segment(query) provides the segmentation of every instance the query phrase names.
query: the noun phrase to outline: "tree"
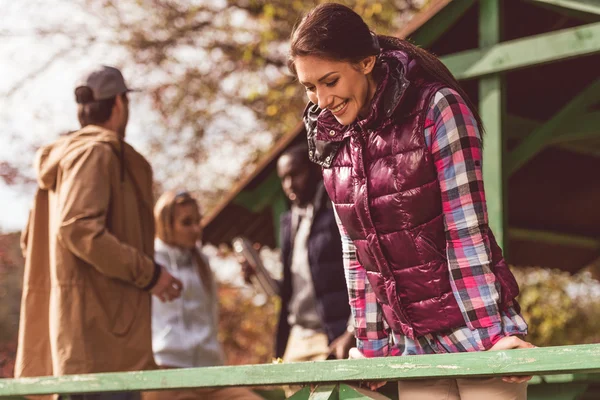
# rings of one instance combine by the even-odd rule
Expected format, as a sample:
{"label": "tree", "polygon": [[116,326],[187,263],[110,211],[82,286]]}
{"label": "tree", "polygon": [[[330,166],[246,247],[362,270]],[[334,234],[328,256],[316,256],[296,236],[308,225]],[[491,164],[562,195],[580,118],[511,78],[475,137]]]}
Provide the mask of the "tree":
{"label": "tree", "polygon": [[[131,58],[139,67],[139,75],[147,77],[146,89],[152,96],[154,108],[158,111],[164,133],[151,138],[152,156],[159,156],[175,146],[179,149],[179,157],[187,159],[190,175],[198,174],[209,152],[228,143],[237,149],[236,157],[241,157],[242,176],[268,146],[257,145],[256,136],[276,139],[292,129],[299,121],[306,99],[303,89],[287,71],[287,56],[288,40],[293,26],[305,11],[319,2],[276,0],[173,1],[167,0],[86,0],[86,9],[90,14],[99,15],[106,27],[115,33],[115,42],[127,50]],[[411,15],[423,1],[398,0],[394,1],[358,0],[345,2],[365,18],[368,24],[381,33],[388,34],[397,30],[402,20]],[[217,177],[204,186],[196,179],[184,179],[199,187],[189,187],[201,192],[205,205],[215,202],[231,184],[231,178],[239,178],[239,173],[219,177],[219,169],[209,171]],[[163,181],[181,180],[182,170],[179,165],[170,170],[169,162],[159,165]]]}

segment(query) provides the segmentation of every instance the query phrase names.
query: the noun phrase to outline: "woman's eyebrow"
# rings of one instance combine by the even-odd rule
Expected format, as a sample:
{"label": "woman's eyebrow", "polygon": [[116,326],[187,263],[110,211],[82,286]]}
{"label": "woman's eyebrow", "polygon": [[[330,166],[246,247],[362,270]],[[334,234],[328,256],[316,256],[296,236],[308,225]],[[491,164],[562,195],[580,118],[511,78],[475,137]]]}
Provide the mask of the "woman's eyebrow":
{"label": "woman's eyebrow", "polygon": [[[331,75],[338,72],[339,71],[333,71],[326,74],[320,78],[319,77],[318,82],[321,82],[326,79]],[[311,83],[303,82],[301,81],[300,83],[306,86],[307,85]]]}

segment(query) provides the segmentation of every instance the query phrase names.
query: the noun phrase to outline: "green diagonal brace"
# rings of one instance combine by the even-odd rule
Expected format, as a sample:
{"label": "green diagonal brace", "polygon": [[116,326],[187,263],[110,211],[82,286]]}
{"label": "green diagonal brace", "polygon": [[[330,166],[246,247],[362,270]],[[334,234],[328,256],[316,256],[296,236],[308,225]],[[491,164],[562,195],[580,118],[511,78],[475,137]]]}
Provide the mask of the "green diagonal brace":
{"label": "green diagonal brace", "polygon": [[550,6],[551,8],[560,12],[564,11],[566,15],[572,15],[579,16],[579,14],[574,14],[571,12],[589,14],[597,16],[600,16],[600,2],[597,0],[529,0],[530,2],[545,6]]}
{"label": "green diagonal brace", "polygon": [[245,190],[241,192],[234,198],[233,203],[244,207],[250,211],[256,213],[261,212],[266,207],[270,205],[274,197],[279,195],[282,192],[280,180],[274,170],[263,182],[252,190]]}
{"label": "green diagonal brace", "polygon": [[600,78],[584,90],[572,100],[551,119],[533,132],[519,144],[517,148],[510,153],[508,157],[508,174],[510,175],[516,171],[542,149],[549,144],[552,139],[560,136],[560,126],[569,119],[585,113],[587,107],[600,99]]}
{"label": "green diagonal brace", "polygon": [[[350,386],[345,384],[340,384],[339,389],[339,400],[368,400],[373,398],[371,397],[359,392]],[[383,398],[385,397],[378,392],[379,398]]]}
{"label": "green diagonal brace", "polygon": [[429,47],[460,19],[461,16],[474,4],[474,0],[461,0],[459,1],[452,1],[443,8],[440,12],[435,15],[423,26],[418,29],[412,34],[410,36],[411,41],[420,46],[425,48]]}
{"label": "green diagonal brace", "polygon": [[[594,111],[581,115],[577,115],[564,121],[557,129],[556,135],[550,140],[550,144],[554,145],[600,137],[600,111]],[[512,115],[508,115],[507,118],[505,132],[510,139],[523,139],[540,127],[543,123],[530,119]]]}
{"label": "green diagonal brace", "polygon": [[306,386],[288,398],[288,400],[308,400],[310,395],[311,395],[311,391],[309,386]]}
{"label": "green diagonal brace", "polygon": [[318,385],[310,395],[309,400],[339,400],[338,391],[338,385]]}
{"label": "green diagonal brace", "polygon": [[496,73],[514,70],[576,57],[600,53],[600,23],[594,23],[563,30],[500,43],[484,48],[466,51],[442,57],[441,59],[454,75],[458,79],[462,80],[475,78]]}

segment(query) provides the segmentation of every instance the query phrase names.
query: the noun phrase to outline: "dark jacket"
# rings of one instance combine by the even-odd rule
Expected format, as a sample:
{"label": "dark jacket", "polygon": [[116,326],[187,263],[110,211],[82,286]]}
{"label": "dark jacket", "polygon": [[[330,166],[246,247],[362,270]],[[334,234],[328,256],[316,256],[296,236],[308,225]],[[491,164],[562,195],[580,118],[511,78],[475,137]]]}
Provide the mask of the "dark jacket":
{"label": "dark jacket", "polygon": [[[309,264],[317,302],[317,311],[330,342],[345,332],[350,314],[349,302],[343,267],[341,240],[332,205],[324,190],[323,194],[315,206],[314,217],[307,244]],[[292,292],[292,283],[291,266],[292,260],[293,238],[291,210],[281,216],[281,249],[283,268],[283,280],[281,284],[281,309],[279,319],[276,346],[276,357],[283,357],[291,328],[288,322],[288,307]]]}
{"label": "dark jacket", "polygon": [[[347,126],[340,125],[330,112],[308,107],[305,119],[309,133],[309,156],[323,166],[324,184],[343,224],[356,247],[358,259],[367,271],[367,276],[381,305],[386,320],[392,329],[411,338],[461,327],[466,324],[452,290],[446,257],[446,240],[440,188],[434,163],[424,139],[425,117],[434,94],[446,85],[430,79],[418,65],[401,51],[382,52],[378,72],[379,84],[374,97],[370,114],[364,121]],[[501,295],[501,308],[505,308],[518,293],[518,287],[490,230],[486,236],[492,259],[492,264]],[[486,323],[471,317],[474,328],[486,328]]]}

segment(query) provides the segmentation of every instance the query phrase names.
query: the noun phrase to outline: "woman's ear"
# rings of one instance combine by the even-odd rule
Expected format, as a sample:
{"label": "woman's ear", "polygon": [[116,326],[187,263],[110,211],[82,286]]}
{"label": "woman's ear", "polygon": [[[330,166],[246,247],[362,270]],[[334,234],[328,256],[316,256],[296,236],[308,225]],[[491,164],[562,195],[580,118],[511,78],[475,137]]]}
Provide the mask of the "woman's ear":
{"label": "woman's ear", "polygon": [[366,75],[370,74],[372,72],[375,65],[376,60],[376,56],[372,55],[365,58],[359,63],[361,70],[362,73]]}

